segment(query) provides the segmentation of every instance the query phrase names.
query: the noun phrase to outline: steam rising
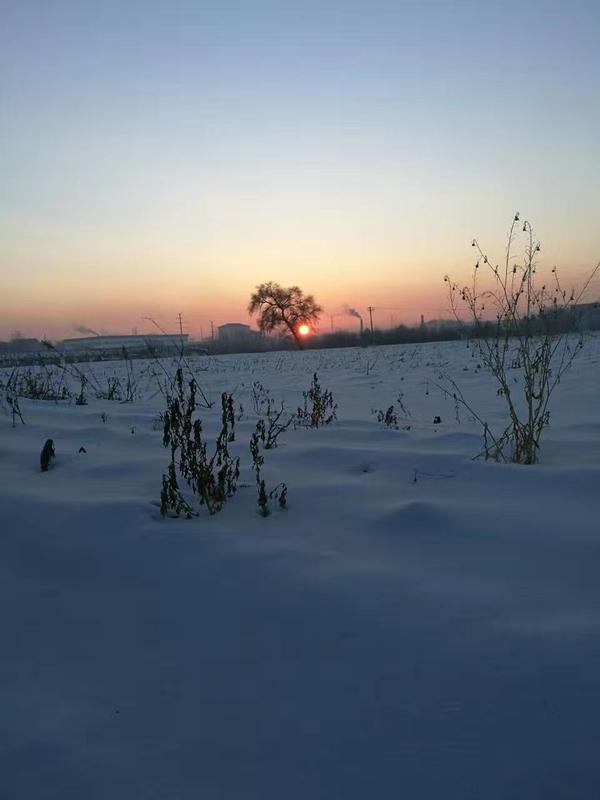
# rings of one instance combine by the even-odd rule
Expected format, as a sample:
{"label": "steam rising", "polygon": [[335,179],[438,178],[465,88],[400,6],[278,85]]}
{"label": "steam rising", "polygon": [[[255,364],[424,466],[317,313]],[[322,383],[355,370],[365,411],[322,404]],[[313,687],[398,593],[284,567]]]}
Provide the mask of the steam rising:
{"label": "steam rising", "polygon": [[90,334],[94,336],[100,336],[100,334],[92,329],[84,325],[80,324],[73,323],[72,326],[74,331],[85,334]]}

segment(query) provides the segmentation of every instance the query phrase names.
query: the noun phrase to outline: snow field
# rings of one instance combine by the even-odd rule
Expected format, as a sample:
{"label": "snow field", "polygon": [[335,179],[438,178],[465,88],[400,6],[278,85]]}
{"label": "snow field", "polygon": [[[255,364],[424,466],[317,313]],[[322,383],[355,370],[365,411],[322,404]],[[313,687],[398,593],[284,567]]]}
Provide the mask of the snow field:
{"label": "snow field", "polygon": [[[435,386],[450,374],[489,423],[503,420],[502,400],[465,343],[198,358],[190,363],[202,388],[217,404],[200,412],[211,446],[220,423],[219,393],[229,391],[244,408],[231,451],[242,458],[241,488],[219,514],[186,521],[159,517],[160,480],[168,461],[157,416],[165,406],[150,362],[133,362],[140,396],[133,404],[96,399],[89,388],[87,405],[22,400],[25,426],[10,427],[10,417],[0,416],[0,581],[3,645],[0,661],[0,797],[7,798],[364,798],[593,798],[600,779],[598,726],[600,706],[600,402],[600,342],[591,338],[555,396],[540,465],[525,467],[472,460],[481,448],[481,430]],[[259,380],[293,412],[316,371],[339,405],[337,423],[319,430],[287,430],[278,449],[264,452],[267,485],[286,481],[290,507],[259,517],[247,443],[258,418],[252,406],[252,383]],[[399,392],[412,416],[400,419],[400,431],[383,427],[372,412],[395,403]],[[54,439],[58,458],[48,474],[39,471],[39,453],[46,438]],[[89,365],[99,383],[126,372],[123,362]]]}

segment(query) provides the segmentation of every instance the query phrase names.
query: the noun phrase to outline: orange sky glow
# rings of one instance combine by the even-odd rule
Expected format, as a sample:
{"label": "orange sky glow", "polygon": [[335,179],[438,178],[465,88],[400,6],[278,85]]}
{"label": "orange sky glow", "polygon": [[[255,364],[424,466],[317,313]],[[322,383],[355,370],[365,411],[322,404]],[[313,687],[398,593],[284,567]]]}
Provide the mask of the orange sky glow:
{"label": "orange sky glow", "polygon": [[163,3],[124,4],[109,0],[103,3],[8,3],[0,31],[0,340],[14,334],[57,339],[76,335],[75,324],[110,333],[154,330],[148,316],[172,332],[181,312],[188,334],[207,337],[211,323],[250,322],[246,308],[253,287],[267,280],[300,287],[325,307],[319,330],[356,329],[358,322],[343,310],[353,306],[366,318],[372,305],[376,327],[450,316],[443,279],[447,273],[460,283],[468,282],[473,260],[470,242],[476,236],[495,262],[502,260],[507,231],[516,210],[532,223],[542,244],[541,264],[549,270],[556,263],[566,284],[578,284],[600,258],[600,186],[597,6],[556,14],[515,3],[513,13],[498,4],[452,4],[386,3],[330,4],[237,4],[233,14],[223,4]]}

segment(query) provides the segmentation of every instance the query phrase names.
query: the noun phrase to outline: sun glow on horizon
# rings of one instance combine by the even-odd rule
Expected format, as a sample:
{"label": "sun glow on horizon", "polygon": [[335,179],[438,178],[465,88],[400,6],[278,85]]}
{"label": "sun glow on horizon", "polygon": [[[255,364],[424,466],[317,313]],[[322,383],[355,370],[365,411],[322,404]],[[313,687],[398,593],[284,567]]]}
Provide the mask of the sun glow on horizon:
{"label": "sun glow on horizon", "polygon": [[[322,322],[296,319],[292,328],[299,339],[358,327],[346,310],[352,307],[379,329],[451,317],[443,276],[463,285],[470,284],[474,236],[494,259],[501,261],[511,217],[519,207],[537,228],[544,266],[556,264],[567,284],[581,285],[600,256],[597,138],[600,104],[589,101],[597,95],[600,53],[596,45],[600,3],[582,0],[574,14],[568,4],[520,3],[455,4],[426,0],[422,3],[318,3],[212,3],[170,2],[44,2],[3,3],[0,54],[0,341],[13,335],[70,337],[76,324],[117,333],[143,328],[145,316],[154,318],[167,330],[177,330],[181,314],[188,335],[204,339],[215,325],[248,321],[247,302],[258,283],[273,281],[313,295],[324,310]],[[513,91],[525,75],[528,92]],[[598,286],[589,288],[591,302],[600,297]]]}

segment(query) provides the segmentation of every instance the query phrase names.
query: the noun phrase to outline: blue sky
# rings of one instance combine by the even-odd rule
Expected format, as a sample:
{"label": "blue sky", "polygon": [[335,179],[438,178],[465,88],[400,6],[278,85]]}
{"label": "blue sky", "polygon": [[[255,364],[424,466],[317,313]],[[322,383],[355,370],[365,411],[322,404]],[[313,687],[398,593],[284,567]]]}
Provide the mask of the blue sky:
{"label": "blue sky", "polygon": [[442,278],[446,271],[466,276],[471,258],[469,241],[475,234],[500,251],[512,213],[518,209],[534,223],[549,261],[573,276],[600,258],[600,145],[600,4],[591,2],[457,3],[347,3],[55,2],[0,2],[0,267],[5,299],[0,298],[0,337],[18,327],[32,333],[67,334],[73,319],[109,330],[128,330],[149,312],[168,322],[181,309],[193,333],[208,320],[245,319],[245,302],[254,285],[263,280],[297,283],[314,292],[328,309],[388,302],[407,320],[438,314],[444,304]]}

